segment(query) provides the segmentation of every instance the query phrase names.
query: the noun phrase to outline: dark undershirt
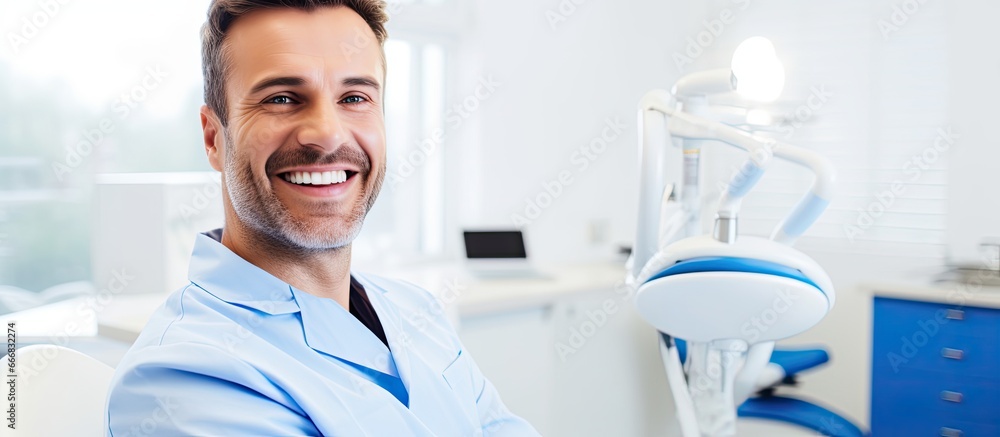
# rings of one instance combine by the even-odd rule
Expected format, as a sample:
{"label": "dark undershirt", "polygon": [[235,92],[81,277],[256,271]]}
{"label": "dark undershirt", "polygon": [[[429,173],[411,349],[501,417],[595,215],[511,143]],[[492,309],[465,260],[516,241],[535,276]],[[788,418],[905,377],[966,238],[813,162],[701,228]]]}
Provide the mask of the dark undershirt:
{"label": "dark undershirt", "polygon": [[372,306],[364,288],[352,275],[350,279],[351,284],[349,298],[349,312],[353,315],[388,347],[388,343],[384,331],[377,314]]}
{"label": "dark undershirt", "polygon": [[[349,312],[353,315],[385,344],[387,348],[389,347],[385,334],[377,314],[372,306],[364,288],[353,276],[350,277],[351,283],[349,301]],[[387,375],[378,384],[395,397],[405,407],[409,408],[409,395],[405,386],[399,377],[391,377]]]}

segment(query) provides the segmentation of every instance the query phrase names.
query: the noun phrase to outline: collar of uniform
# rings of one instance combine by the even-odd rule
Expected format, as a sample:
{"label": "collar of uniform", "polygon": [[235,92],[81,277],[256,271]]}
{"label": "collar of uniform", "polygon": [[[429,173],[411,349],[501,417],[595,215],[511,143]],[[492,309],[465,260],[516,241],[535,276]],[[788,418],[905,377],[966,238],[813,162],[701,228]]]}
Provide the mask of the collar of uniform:
{"label": "collar of uniform", "polygon": [[290,285],[245,260],[231,251],[218,240],[221,236],[221,228],[197,235],[189,269],[189,281],[220,299],[229,303],[254,309],[272,315],[293,313],[300,310],[292,294]]}
{"label": "collar of uniform", "polygon": [[[308,346],[315,350],[360,367],[371,369],[393,377],[399,376],[393,357],[389,350],[375,334],[365,326],[353,315],[333,299],[318,297],[292,287],[292,292],[299,305],[306,342]],[[377,312],[381,320],[383,315]]]}

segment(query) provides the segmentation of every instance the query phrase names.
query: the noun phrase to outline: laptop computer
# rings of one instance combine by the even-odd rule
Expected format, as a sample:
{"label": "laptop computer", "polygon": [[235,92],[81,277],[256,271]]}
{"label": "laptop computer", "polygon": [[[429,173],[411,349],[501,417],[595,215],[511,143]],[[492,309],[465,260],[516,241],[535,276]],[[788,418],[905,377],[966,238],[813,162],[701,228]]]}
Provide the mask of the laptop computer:
{"label": "laptop computer", "polygon": [[466,258],[465,266],[474,277],[485,278],[541,278],[545,277],[528,261],[523,234],[520,230],[463,230]]}

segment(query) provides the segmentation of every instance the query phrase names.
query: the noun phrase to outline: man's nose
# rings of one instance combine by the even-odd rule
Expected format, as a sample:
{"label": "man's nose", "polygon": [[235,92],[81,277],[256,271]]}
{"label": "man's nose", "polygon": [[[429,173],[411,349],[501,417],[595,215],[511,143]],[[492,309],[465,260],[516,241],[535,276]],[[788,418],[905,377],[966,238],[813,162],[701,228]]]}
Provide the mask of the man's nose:
{"label": "man's nose", "polygon": [[335,150],[348,141],[348,133],[343,114],[339,114],[339,108],[336,102],[325,100],[314,104],[304,114],[306,118],[298,133],[297,140],[301,145],[318,148],[327,153]]}

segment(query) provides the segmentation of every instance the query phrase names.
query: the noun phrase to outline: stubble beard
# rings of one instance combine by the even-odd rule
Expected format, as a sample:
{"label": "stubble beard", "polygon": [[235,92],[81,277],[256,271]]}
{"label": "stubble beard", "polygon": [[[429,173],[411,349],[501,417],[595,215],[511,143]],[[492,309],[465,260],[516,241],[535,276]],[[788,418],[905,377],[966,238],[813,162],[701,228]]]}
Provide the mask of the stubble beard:
{"label": "stubble beard", "polygon": [[[353,208],[344,217],[330,218],[317,226],[314,220],[304,220],[295,216],[283,205],[266,178],[258,178],[254,173],[251,165],[237,153],[232,137],[227,131],[224,135],[226,148],[224,168],[227,192],[236,216],[246,230],[253,233],[256,240],[273,250],[302,255],[338,250],[348,247],[361,231],[364,219],[376,200],[384,180],[386,165],[384,161],[373,168],[367,155],[343,145],[332,154],[324,156],[314,149],[301,148],[286,152],[277,152],[270,157],[266,167],[291,164],[297,165],[322,164],[336,162],[352,162],[362,170],[355,177],[359,179],[363,192],[360,200],[355,200]],[[369,180],[375,178],[369,189]],[[280,161],[284,164],[273,164]]]}

